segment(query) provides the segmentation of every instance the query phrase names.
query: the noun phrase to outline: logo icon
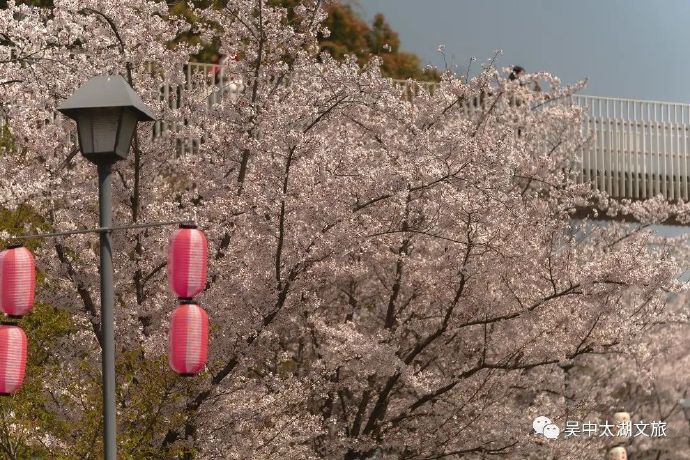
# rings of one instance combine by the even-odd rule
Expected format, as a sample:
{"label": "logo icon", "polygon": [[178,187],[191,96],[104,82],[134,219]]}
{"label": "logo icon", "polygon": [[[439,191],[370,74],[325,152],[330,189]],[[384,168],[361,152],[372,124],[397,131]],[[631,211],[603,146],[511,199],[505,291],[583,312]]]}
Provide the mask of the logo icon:
{"label": "logo icon", "polygon": [[558,438],[560,433],[560,429],[557,425],[553,424],[549,424],[544,427],[543,432],[544,437],[548,439],[556,439]]}
{"label": "logo icon", "polygon": [[548,417],[540,416],[535,418],[532,425],[534,430],[537,434],[541,434],[548,439],[557,439],[560,434],[560,428],[556,425]]}
{"label": "logo icon", "polygon": [[538,416],[540,417],[535,418],[533,422],[533,428],[537,434],[543,434],[544,427],[547,425],[552,424],[552,422],[548,417],[542,416]]}

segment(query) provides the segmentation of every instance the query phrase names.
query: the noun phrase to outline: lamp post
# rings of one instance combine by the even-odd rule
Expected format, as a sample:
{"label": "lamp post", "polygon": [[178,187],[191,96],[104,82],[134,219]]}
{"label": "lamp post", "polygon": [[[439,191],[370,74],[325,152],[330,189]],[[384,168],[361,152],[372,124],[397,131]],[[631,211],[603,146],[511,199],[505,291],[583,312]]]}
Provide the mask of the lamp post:
{"label": "lamp post", "polygon": [[113,273],[111,235],[112,216],[111,195],[111,176],[112,166],[116,161],[127,158],[138,121],[153,121],[154,117],[128,83],[120,75],[102,75],[93,78],[87,82],[58,107],[59,111],[77,122],[80,149],[85,158],[97,165],[99,190],[100,264],[102,364],[103,418],[104,460],[116,460],[116,390],[113,305],[114,305]]}

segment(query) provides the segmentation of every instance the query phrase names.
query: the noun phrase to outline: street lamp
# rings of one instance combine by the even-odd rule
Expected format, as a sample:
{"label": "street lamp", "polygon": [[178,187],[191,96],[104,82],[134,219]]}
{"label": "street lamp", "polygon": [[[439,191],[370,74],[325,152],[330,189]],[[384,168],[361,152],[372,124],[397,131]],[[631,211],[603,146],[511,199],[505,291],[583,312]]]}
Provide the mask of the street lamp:
{"label": "street lamp", "polygon": [[111,179],[112,163],[127,157],[132,139],[139,121],[153,121],[154,117],[128,83],[120,75],[102,75],[93,78],[80,87],[73,95],[59,106],[58,110],[77,122],[80,149],[85,157],[97,166],[99,185],[100,263],[102,368],[103,406],[103,425],[104,455],[105,460],[116,460],[116,392],[113,306],[114,302],[111,236],[112,215],[111,196]]}

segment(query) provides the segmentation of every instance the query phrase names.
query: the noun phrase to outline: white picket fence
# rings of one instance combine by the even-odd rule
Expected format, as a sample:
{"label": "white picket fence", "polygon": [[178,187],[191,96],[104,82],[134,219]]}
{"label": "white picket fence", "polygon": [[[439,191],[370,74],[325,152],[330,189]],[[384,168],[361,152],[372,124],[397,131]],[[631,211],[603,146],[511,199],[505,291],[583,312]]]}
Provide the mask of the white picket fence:
{"label": "white picket fence", "polygon": [[[690,175],[690,104],[684,104],[574,95],[569,102],[583,108],[585,115],[583,131],[591,140],[581,153],[582,174],[578,177],[581,183],[590,183],[594,189],[604,191],[614,198],[645,199],[660,195],[669,200],[690,201],[689,189]],[[183,85],[164,85],[160,90],[160,99],[174,110],[184,105],[185,94],[192,89],[206,95],[209,107],[228,98],[234,99],[250,86],[225,72],[222,66],[216,67],[212,64],[190,63],[185,67],[186,81]],[[411,99],[421,91],[434,92],[435,83],[407,81],[396,81]],[[191,139],[180,136],[177,140],[178,152],[196,152],[203,139]],[[180,127],[160,119],[154,123],[152,134],[154,138],[168,131],[175,133]],[[0,116],[0,135],[6,121]],[[54,121],[60,123],[63,117],[56,116]],[[72,132],[69,139],[74,140],[75,136]]]}

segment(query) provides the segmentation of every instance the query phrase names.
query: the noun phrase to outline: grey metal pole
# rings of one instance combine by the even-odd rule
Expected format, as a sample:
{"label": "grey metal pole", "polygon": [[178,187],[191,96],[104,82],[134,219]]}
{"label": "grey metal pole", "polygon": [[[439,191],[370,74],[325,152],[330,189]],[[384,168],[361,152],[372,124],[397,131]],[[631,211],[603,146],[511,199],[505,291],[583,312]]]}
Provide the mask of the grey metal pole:
{"label": "grey metal pole", "polygon": [[[100,233],[101,318],[102,358],[103,421],[104,460],[116,460],[116,384],[114,334],[114,300],[113,269],[111,239],[111,232],[104,231]],[[102,164],[98,163],[99,189],[99,227],[109,229],[112,224],[111,186],[111,163]]]}

